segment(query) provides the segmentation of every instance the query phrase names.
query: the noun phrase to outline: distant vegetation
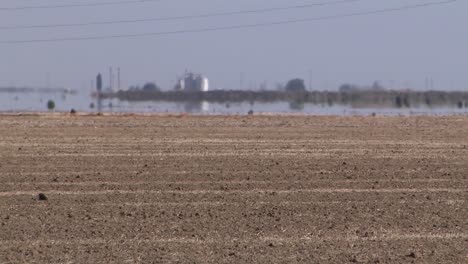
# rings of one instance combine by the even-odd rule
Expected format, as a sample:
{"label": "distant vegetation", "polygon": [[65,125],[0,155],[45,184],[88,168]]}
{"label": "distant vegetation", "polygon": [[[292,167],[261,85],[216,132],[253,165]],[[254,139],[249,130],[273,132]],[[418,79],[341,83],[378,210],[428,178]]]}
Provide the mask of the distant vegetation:
{"label": "distant vegetation", "polygon": [[55,109],[55,102],[53,100],[49,100],[47,103],[47,107],[49,111],[51,111]]}
{"label": "distant vegetation", "polygon": [[162,90],[155,84],[156,83],[149,82],[151,83],[147,83],[143,86],[142,90],[146,92],[153,92]]}
{"label": "distant vegetation", "polygon": [[286,86],[285,89],[287,92],[305,92],[306,90],[305,83],[304,85],[304,80],[300,79],[293,79],[289,81]]}
{"label": "distant vegetation", "polygon": [[338,91],[308,91],[302,79],[297,78],[288,81],[286,85],[276,90],[263,90],[259,91],[243,90],[216,90],[201,92],[203,91],[162,91],[155,83],[147,83],[142,88],[138,87],[131,87],[129,90],[105,95],[105,97],[115,97],[121,100],[132,101],[157,101],[180,102],[201,102],[224,103],[259,102],[263,103],[278,102],[282,101],[290,103],[291,108],[296,109],[302,109],[305,103],[328,105],[344,105],[352,107],[366,107],[405,108],[425,106],[428,107],[454,107],[463,108],[468,106],[468,92],[428,91],[396,90],[388,90],[381,86],[378,82],[374,82],[371,86],[361,86],[350,84],[344,84],[339,87]]}
{"label": "distant vegetation", "polygon": [[141,87],[137,85],[138,86],[131,86],[129,89],[129,91],[134,92],[143,92],[148,93],[157,92],[161,91],[160,87],[154,83],[152,82],[148,82]]}
{"label": "distant vegetation", "polygon": [[242,102],[273,102],[284,101],[292,103],[296,108],[300,108],[304,103],[321,104],[325,104],[331,106],[335,104],[356,107],[388,107],[405,108],[422,106],[433,107],[449,106],[462,108],[467,106],[468,102],[468,92],[448,92],[436,91],[422,92],[408,91],[404,92],[398,91],[354,91],[344,92],[340,91],[336,92],[318,91],[299,91],[295,92],[283,91],[243,91],[235,90],[227,91],[191,92],[169,91],[165,92],[159,91],[120,91],[113,96],[121,100],[134,101],[167,101],[171,102],[202,101],[217,103]]}

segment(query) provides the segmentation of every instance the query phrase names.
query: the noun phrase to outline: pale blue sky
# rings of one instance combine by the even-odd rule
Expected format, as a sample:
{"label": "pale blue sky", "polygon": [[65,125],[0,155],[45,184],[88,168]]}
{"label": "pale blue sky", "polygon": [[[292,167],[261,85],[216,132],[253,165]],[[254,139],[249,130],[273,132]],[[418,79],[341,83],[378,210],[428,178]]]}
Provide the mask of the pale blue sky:
{"label": "pale blue sky", "polygon": [[[53,85],[88,91],[91,81],[98,72],[107,73],[109,66],[121,66],[123,85],[141,84],[147,81],[154,81],[164,88],[172,88],[176,78],[187,69],[207,75],[213,88],[236,89],[240,87],[240,76],[243,75],[243,88],[257,87],[265,81],[271,89],[278,83],[297,77],[302,78],[315,89],[335,89],[342,83],[370,84],[377,79],[388,86],[423,89],[427,78],[433,78],[435,89],[468,89],[468,1],[460,0],[452,4],[384,14],[260,28],[127,39],[49,43],[13,44],[0,44],[0,86],[14,85],[21,86],[45,86],[48,72]],[[162,0],[158,2],[115,6],[12,11],[0,11],[0,25],[4,26],[83,22],[119,19],[133,19],[197,14],[274,7],[323,2],[330,0]],[[267,13],[187,20],[70,28],[42,29],[0,30],[0,41],[45,38],[90,36],[141,33],[268,22],[374,10],[390,7],[430,2],[414,0],[364,0],[352,3]],[[0,7],[62,3],[88,3],[92,0],[2,0]]]}

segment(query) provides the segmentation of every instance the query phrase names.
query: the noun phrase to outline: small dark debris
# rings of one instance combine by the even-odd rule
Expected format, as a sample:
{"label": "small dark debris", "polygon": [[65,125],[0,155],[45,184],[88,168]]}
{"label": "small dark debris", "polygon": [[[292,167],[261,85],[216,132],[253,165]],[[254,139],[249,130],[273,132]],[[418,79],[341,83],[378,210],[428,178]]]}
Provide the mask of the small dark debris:
{"label": "small dark debris", "polygon": [[77,113],[75,109],[72,108],[70,111],[70,115],[71,114],[73,115]]}
{"label": "small dark debris", "polygon": [[251,109],[249,112],[248,110],[248,115],[253,115],[254,113],[253,109],[252,111]]}
{"label": "small dark debris", "polygon": [[48,200],[47,196],[43,193],[39,193],[38,196],[38,200],[40,201],[44,201]]}
{"label": "small dark debris", "polygon": [[416,258],[416,254],[413,252],[412,252],[409,254],[405,256],[412,258]]}
{"label": "small dark debris", "polygon": [[268,246],[270,247],[274,247],[274,244],[273,243],[269,243]]}

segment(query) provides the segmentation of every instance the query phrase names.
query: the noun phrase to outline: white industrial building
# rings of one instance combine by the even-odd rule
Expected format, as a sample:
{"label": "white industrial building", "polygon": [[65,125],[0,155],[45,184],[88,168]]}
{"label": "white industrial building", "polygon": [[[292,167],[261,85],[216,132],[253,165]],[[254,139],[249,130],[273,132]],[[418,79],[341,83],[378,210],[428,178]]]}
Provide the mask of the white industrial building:
{"label": "white industrial building", "polygon": [[185,73],[184,77],[179,78],[175,87],[175,90],[182,91],[200,91],[205,92],[209,91],[209,79],[204,76],[200,74],[189,73]]}

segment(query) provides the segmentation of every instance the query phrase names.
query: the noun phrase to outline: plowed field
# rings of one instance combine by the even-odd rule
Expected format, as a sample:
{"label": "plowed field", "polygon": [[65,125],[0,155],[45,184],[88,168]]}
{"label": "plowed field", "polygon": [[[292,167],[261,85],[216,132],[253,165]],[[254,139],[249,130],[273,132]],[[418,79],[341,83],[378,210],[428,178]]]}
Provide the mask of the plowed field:
{"label": "plowed field", "polygon": [[[468,117],[322,117],[280,116],[91,116],[37,115],[33,116],[0,116],[0,263],[318,263],[468,263]],[[48,200],[39,200],[38,193],[43,193]]]}

